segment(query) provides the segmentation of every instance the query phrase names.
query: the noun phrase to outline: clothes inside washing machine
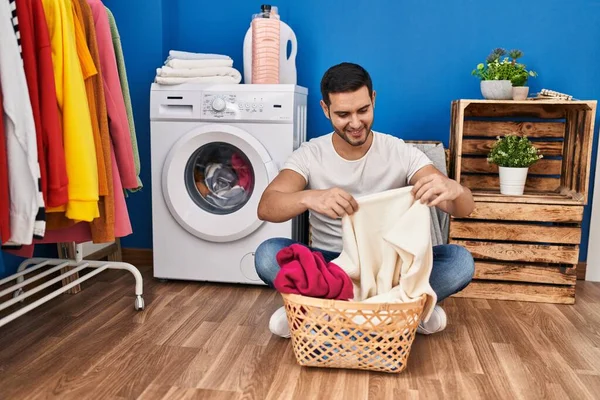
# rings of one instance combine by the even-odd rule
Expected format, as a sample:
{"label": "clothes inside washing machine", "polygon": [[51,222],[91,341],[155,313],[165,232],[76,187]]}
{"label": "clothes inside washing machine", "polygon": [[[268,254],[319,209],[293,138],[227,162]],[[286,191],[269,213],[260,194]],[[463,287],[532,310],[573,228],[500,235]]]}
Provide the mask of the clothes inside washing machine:
{"label": "clothes inside washing machine", "polygon": [[217,214],[227,214],[239,210],[249,199],[254,188],[254,172],[248,158],[241,150],[230,144],[222,142],[213,142],[198,149],[191,157],[186,166],[186,185],[189,193],[197,205],[209,212]]}

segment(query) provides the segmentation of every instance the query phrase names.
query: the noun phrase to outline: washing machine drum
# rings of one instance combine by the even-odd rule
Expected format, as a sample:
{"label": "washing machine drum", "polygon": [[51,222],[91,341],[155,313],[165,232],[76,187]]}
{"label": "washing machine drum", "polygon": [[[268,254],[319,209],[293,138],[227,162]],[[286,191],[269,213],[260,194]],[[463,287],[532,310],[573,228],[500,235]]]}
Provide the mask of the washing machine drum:
{"label": "washing machine drum", "polygon": [[242,129],[227,125],[214,124],[202,126],[191,131],[179,140],[170,151],[163,167],[162,188],[165,201],[172,215],[185,230],[202,239],[215,242],[227,242],[237,240],[254,232],[262,223],[257,216],[257,209],[260,198],[267,185],[272,181],[277,173],[277,169],[268,152],[256,138]]}

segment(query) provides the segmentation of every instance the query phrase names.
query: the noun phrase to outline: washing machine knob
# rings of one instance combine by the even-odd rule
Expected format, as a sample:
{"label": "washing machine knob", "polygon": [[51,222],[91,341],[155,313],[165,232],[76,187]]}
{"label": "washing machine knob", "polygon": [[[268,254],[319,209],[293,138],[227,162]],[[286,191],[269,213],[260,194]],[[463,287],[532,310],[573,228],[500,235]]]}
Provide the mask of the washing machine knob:
{"label": "washing machine knob", "polygon": [[219,98],[215,98],[212,103],[212,106],[214,110],[219,112],[224,110],[226,107],[226,103],[223,99],[218,97]]}

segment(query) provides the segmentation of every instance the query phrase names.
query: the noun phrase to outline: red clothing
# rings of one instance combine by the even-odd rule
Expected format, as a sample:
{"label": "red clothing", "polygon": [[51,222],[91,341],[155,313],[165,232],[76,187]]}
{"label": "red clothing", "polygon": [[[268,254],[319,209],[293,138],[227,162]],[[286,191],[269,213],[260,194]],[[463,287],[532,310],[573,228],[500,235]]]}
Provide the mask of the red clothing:
{"label": "red clothing", "polygon": [[300,244],[293,244],[277,252],[276,259],[281,269],[278,273],[273,283],[276,289],[281,293],[290,293],[319,298],[346,300],[353,298],[353,288],[351,279],[341,268],[332,262],[326,263],[322,253],[310,249]]}
{"label": "red clothing", "polygon": [[134,161],[133,150],[129,126],[116,60],[107,12],[101,0],[87,0],[92,10],[95,25],[103,82],[111,138],[114,149],[123,189],[135,189],[139,188]]}
{"label": "red clothing", "polygon": [[41,0],[16,0],[17,9],[24,67],[35,126],[37,139],[38,158],[41,172],[42,191],[46,207],[56,207],[66,204],[68,200],[68,182],[62,132],[57,101],[53,66],[50,42],[46,19]]}
{"label": "red clothing", "polygon": [[6,138],[4,129],[3,106],[2,90],[0,90],[0,243],[7,242],[10,238],[10,198],[9,191],[8,168],[7,161]]}

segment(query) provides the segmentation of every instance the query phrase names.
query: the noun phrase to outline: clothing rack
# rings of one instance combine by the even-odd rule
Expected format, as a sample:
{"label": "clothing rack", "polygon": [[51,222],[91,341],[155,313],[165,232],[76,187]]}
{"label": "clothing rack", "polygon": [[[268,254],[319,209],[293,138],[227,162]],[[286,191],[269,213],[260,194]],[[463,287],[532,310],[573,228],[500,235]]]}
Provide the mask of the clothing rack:
{"label": "clothing rack", "polygon": [[[41,291],[87,268],[93,269],[79,278],[46,295],[0,319],[0,327],[10,322],[87,280],[108,269],[126,270],[132,273],[135,279],[135,297],[134,308],[139,311],[144,309],[143,288],[143,279],[139,270],[131,264],[124,262],[83,260],[82,244],[76,244],[75,259],[45,258],[28,258],[19,265],[17,273],[0,280],[0,287],[16,279],[16,284],[0,291],[0,299],[12,293],[12,299],[0,303],[0,311],[12,306]],[[70,268],[58,276],[39,285],[27,291],[23,291],[23,287],[63,269]],[[49,266],[53,267],[25,280],[25,276]]]}

